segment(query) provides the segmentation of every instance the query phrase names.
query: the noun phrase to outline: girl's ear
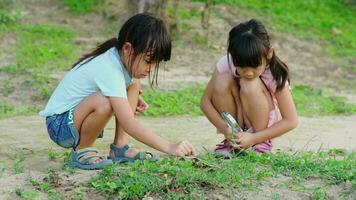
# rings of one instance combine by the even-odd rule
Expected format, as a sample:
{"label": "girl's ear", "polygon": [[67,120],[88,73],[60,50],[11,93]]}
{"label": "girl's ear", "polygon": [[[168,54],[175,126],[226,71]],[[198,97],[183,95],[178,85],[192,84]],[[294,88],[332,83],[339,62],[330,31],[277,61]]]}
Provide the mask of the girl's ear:
{"label": "girl's ear", "polygon": [[121,52],[125,55],[129,55],[131,53],[132,49],[132,44],[128,42],[125,42],[122,47],[121,50]]}
{"label": "girl's ear", "polygon": [[267,58],[269,61],[272,57],[274,53],[274,51],[273,47],[271,47],[268,52],[267,57]]}

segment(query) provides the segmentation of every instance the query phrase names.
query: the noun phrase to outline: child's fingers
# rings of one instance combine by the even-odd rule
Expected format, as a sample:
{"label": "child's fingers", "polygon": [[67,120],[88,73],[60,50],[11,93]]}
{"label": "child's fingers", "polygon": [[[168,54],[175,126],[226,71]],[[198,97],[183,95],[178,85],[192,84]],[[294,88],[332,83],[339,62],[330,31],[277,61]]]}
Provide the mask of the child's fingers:
{"label": "child's fingers", "polygon": [[196,154],[196,150],[194,146],[189,143],[188,144],[188,145],[190,149],[190,155],[195,156]]}

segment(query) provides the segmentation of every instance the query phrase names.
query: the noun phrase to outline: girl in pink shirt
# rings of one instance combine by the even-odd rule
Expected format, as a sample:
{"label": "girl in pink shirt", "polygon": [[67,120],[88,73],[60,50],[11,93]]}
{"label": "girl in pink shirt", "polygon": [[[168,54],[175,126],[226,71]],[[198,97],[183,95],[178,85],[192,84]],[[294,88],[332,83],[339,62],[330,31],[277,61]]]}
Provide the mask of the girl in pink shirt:
{"label": "girl in pink shirt", "polygon": [[[210,121],[217,129],[221,133],[227,137],[232,134],[231,130],[222,118],[220,113],[227,110],[237,121],[244,130],[237,135],[236,140],[238,147],[246,149],[250,147],[257,152],[262,153],[270,151],[272,146],[271,139],[279,136],[289,131],[297,126],[297,115],[294,103],[291,94],[289,84],[289,73],[287,65],[277,57],[273,48],[270,44],[268,34],[263,24],[255,19],[251,19],[236,26],[230,31],[228,41],[228,55],[222,57],[219,61],[210,81],[207,86],[201,101],[201,109]],[[232,155],[235,149],[226,139],[220,144],[214,150],[216,154]]]}

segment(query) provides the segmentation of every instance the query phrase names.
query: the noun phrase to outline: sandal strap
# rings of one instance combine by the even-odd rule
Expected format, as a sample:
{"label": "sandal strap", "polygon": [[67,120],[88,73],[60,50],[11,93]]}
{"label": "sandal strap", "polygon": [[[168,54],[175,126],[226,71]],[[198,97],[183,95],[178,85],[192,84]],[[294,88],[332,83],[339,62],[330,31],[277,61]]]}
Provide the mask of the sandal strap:
{"label": "sandal strap", "polygon": [[81,163],[86,164],[92,164],[99,159],[104,160],[104,157],[99,155],[97,155],[98,151],[96,148],[91,147],[87,147],[87,148],[80,149],[76,151],[77,156],[77,160]]}
{"label": "sandal strap", "polygon": [[91,152],[98,153],[98,150],[96,148],[92,147],[88,147],[86,148],[80,149],[75,151],[76,153],[78,158],[81,158],[82,156],[87,154]]}
{"label": "sandal strap", "polygon": [[105,160],[102,156],[94,155],[88,155],[87,157],[83,158],[84,156],[80,159],[78,159],[80,163],[81,162],[83,164],[92,164],[96,162],[94,161],[100,160],[98,159]]}
{"label": "sandal strap", "polygon": [[111,144],[110,147],[112,151],[113,152],[115,157],[124,157],[127,150],[128,151],[130,148],[131,147],[127,144],[122,147],[119,147],[113,144]]}
{"label": "sandal strap", "polygon": [[109,157],[111,156],[107,157],[114,160],[125,160],[127,163],[127,161],[144,160],[159,160],[159,159],[158,155],[155,154],[148,151],[141,151],[137,153],[134,157],[128,157],[124,154],[132,147],[130,145],[126,145],[122,147],[117,147],[116,145],[112,144],[111,143],[110,147],[114,155],[114,157]]}

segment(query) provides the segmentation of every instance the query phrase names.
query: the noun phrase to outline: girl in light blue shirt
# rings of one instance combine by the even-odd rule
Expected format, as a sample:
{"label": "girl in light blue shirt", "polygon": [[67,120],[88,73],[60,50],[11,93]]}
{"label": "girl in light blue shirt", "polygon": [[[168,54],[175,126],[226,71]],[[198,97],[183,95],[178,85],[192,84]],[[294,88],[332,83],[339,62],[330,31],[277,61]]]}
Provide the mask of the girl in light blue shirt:
{"label": "girl in light blue shirt", "polygon": [[[130,136],[162,152],[176,156],[186,156],[195,155],[195,148],[187,141],[183,141],[173,144],[151,132],[140,122],[134,118],[135,113],[143,112],[147,108],[147,104],[140,96],[140,79],[149,77],[151,85],[157,83],[157,77],[160,61],[169,61],[171,54],[171,39],[163,21],[149,14],[137,14],[126,21],[122,27],[117,38],[112,38],[101,44],[92,52],[85,55],[77,61],[56,88],[43,111],[39,112],[41,116],[45,117],[48,132],[51,139],[60,146],[67,148],[72,148],[69,165],[84,169],[99,169],[114,162],[127,162],[137,160],[149,159],[156,160],[157,156],[149,152],[140,152],[127,144]],[[108,159],[98,155],[98,151],[92,147],[96,139],[112,116],[115,116],[116,126],[114,142],[110,145],[110,151]]]}

